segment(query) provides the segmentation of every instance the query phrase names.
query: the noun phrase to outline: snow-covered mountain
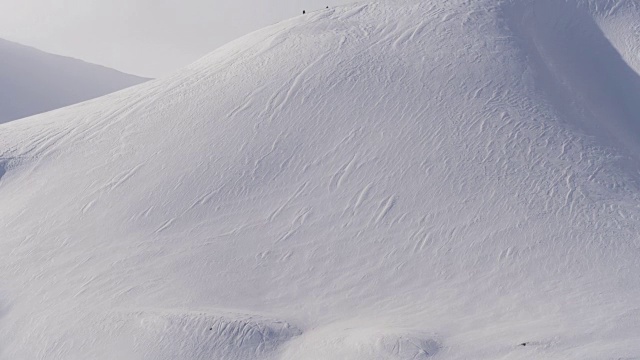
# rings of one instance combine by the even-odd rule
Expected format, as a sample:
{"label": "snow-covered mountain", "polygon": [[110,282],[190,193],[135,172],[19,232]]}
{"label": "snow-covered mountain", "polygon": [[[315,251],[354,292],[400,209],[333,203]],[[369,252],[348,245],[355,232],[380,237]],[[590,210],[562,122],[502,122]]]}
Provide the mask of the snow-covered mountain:
{"label": "snow-covered mountain", "polygon": [[121,89],[149,80],[110,69],[71,58],[46,53],[30,47],[0,39],[0,123],[6,122],[59,108],[108,94]]}
{"label": "snow-covered mountain", "polygon": [[239,359],[319,360],[350,359],[640,359],[640,81],[639,38],[640,10],[634,0],[450,0],[381,2],[312,12],[251,34],[221,48],[177,74],[75,106],[0,126],[0,299],[3,317],[0,323],[0,351],[3,359]]}

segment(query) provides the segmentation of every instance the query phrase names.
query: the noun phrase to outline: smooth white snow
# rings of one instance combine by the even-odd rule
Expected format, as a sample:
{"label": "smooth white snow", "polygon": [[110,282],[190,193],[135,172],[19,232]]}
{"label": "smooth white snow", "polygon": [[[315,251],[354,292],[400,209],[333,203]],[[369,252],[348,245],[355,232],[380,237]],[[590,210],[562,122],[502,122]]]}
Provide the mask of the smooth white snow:
{"label": "smooth white snow", "polygon": [[177,74],[69,108],[0,126],[0,297],[4,316],[0,324],[0,351],[3,359],[357,359],[640,359],[640,211],[638,31],[640,12],[634,1],[540,0],[446,1],[394,1],[318,11],[280,23],[232,42]]}
{"label": "smooth white snow", "polygon": [[67,106],[108,94],[118,90],[138,84],[149,80],[100,66],[91,64],[78,60],[46,53],[26,46],[0,39],[0,124],[6,122]]}

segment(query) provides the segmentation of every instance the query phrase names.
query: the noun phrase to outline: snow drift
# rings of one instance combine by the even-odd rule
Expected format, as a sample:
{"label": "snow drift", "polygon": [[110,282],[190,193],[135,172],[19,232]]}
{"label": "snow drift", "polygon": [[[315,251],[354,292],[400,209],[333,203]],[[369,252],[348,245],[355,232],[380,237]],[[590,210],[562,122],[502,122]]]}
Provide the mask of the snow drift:
{"label": "snow drift", "polygon": [[0,39],[0,123],[6,122],[70,105],[111,93],[140,83],[149,80],[74,59],[50,54],[25,46]]}
{"label": "snow drift", "polygon": [[456,1],[387,2],[316,11],[251,34],[221,48],[177,74],[65,109],[0,126],[0,189],[1,269],[0,296],[7,309],[0,328],[0,346],[3,358],[260,359],[593,359],[640,358],[640,251],[638,39],[639,8],[633,1],[482,0]]}

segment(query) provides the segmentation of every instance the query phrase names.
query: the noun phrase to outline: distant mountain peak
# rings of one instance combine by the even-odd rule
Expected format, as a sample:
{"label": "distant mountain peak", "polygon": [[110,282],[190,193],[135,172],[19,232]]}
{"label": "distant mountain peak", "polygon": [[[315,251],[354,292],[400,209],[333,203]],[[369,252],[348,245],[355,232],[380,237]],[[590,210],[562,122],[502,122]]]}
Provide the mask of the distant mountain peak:
{"label": "distant mountain peak", "polygon": [[5,40],[0,38],[0,123],[3,123],[70,105],[101,96],[147,81],[148,79],[128,74],[99,65],[95,65],[81,60],[47,53],[34,48]]}

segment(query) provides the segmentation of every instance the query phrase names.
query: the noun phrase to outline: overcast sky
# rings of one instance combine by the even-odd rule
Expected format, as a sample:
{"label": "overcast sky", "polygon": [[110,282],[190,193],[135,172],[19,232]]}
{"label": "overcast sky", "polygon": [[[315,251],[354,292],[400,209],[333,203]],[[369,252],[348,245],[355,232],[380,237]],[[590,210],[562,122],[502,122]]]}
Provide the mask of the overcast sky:
{"label": "overcast sky", "polygon": [[300,14],[303,9],[309,10],[349,3],[354,0],[115,0],[0,0],[0,38],[35,47],[48,52],[73,57],[138,75],[156,77],[169,73],[195,60],[227,42],[254,30]]}

